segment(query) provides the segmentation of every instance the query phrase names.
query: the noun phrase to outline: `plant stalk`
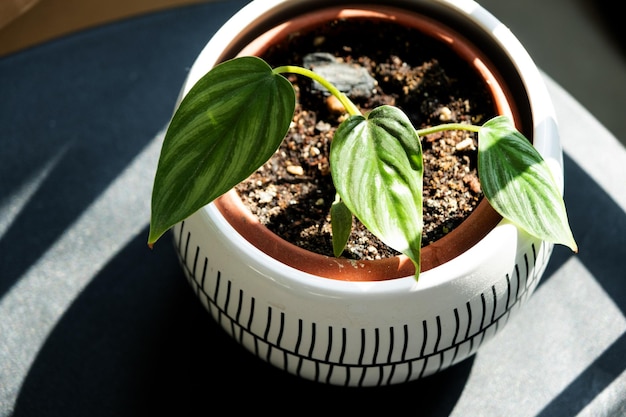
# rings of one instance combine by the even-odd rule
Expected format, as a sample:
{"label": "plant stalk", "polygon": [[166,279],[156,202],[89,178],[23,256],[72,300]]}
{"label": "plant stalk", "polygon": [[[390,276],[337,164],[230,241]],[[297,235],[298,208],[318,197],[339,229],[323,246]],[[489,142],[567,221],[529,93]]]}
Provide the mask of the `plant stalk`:
{"label": "plant stalk", "polygon": [[[273,73],[295,73],[309,78],[319,83],[340,101],[350,115],[360,115],[361,113],[354,103],[343,93],[339,90],[330,82],[315,72],[299,66],[286,65],[274,68]],[[480,131],[480,126],[471,125],[459,123],[450,123],[437,126],[415,130],[420,137],[442,131],[455,130],[462,130],[476,132]]]}
{"label": "plant stalk", "polygon": [[346,95],[339,90],[331,83],[323,77],[316,73],[303,67],[286,65],[278,67],[273,70],[274,73],[295,73],[309,78],[321,84],[325,88],[342,103],[348,113],[353,116],[362,114],[356,106]]}
{"label": "plant stalk", "polygon": [[462,130],[474,132],[479,132],[480,126],[466,124],[460,123],[447,123],[449,124],[444,124],[427,128],[415,130],[420,137],[435,133],[442,131],[457,130]]}

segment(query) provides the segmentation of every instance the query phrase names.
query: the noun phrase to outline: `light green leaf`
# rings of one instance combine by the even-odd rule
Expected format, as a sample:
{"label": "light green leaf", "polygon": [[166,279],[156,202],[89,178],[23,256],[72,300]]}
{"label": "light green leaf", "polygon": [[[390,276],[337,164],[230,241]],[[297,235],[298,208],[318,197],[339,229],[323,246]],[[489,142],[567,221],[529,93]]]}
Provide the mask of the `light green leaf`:
{"label": "light green leaf", "polygon": [[152,198],[152,212],[148,244],[152,244],[171,227],[241,182],[266,162],[277,149],[287,133],[295,108],[295,93],[289,81],[279,74],[274,74],[270,66],[260,59],[253,57],[243,57],[224,62],[215,67],[197,82],[181,102],[171,121],[163,143],[154,183]]}
{"label": "light green leaf", "polygon": [[336,199],[331,206],[331,220],[333,252],[336,257],[340,257],[348,241],[352,228],[352,213],[340,199]]}
{"label": "light green leaf", "polygon": [[523,230],[536,237],[549,242],[562,244],[577,252],[577,246],[571,231],[564,202],[558,186],[552,175],[549,167],[538,152],[522,134],[516,130],[508,117],[499,116],[484,124],[479,131],[478,162],[479,179],[485,196],[496,211]]}
{"label": "light green leaf", "polygon": [[418,136],[406,115],[397,108],[389,106],[382,106],[370,112],[367,118],[360,116],[353,116],[343,122],[336,132],[331,146],[330,159],[331,170],[336,189],[342,200],[352,213],[364,224],[367,229],[389,246],[407,255],[415,263],[417,276],[420,270],[421,239],[423,226],[422,205],[422,184],[423,170],[421,145]]}

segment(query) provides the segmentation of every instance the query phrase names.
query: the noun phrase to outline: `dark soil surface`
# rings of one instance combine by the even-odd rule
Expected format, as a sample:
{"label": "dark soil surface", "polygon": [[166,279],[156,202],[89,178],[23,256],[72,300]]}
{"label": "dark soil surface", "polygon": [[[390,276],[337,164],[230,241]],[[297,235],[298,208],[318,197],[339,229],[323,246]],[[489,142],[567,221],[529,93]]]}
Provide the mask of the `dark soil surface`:
{"label": "dark soil surface", "polygon": [[[365,112],[381,104],[396,105],[407,113],[416,129],[448,122],[481,124],[495,115],[495,108],[483,83],[470,67],[451,54],[439,54],[437,42],[411,30],[386,24],[336,22],[320,31],[292,38],[287,46],[277,46],[263,57],[274,67],[281,65],[303,65],[304,56],[313,52],[329,52],[340,61],[363,66],[377,82],[373,94],[359,94],[350,98]],[[334,131],[345,116],[343,109],[331,98],[313,88],[309,79],[292,76],[292,81],[296,90],[298,103],[291,129],[278,152],[258,171],[237,187],[242,199],[267,227],[285,239],[309,250],[332,256],[331,230],[329,213],[335,194],[328,162],[328,152]],[[466,218],[481,200],[482,194],[476,171],[476,135],[468,132],[452,131],[421,137],[424,156],[424,223],[423,246],[446,234]],[[375,259],[397,254],[371,234],[355,218],[353,232],[343,256],[355,259]],[[338,35],[345,26],[350,26],[352,35]]]}

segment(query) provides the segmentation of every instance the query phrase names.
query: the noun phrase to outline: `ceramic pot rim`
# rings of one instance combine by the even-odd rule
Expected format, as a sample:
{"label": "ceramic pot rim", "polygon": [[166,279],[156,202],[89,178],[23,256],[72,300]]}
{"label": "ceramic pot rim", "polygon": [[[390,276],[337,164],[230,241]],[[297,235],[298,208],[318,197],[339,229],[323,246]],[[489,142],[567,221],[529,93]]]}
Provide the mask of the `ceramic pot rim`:
{"label": "ceramic pot rim", "polygon": [[[359,274],[348,273],[343,279],[372,281],[371,274],[361,274],[361,270],[369,263],[382,265],[383,269],[387,271],[382,279],[408,277],[412,279],[413,271],[412,263],[404,256],[398,257],[383,261],[360,261],[356,264],[352,261],[341,261],[306,251],[281,239],[259,224],[262,229],[266,230],[268,234],[257,235],[258,232],[245,232],[244,227],[258,222],[247,209],[248,216],[234,215],[234,218],[239,218],[240,222],[232,222],[234,206],[243,205],[235,192],[231,191],[216,201],[216,205],[221,213],[226,216],[233,225],[234,229],[239,231],[258,248],[261,242],[271,241],[273,249],[268,250],[264,249],[263,253],[269,253],[297,269],[309,274],[331,277],[329,272],[318,274],[313,271],[321,264],[330,265],[330,269],[338,269],[345,272],[352,269]],[[458,228],[447,236],[435,243],[422,249],[423,271],[427,272],[441,263],[441,260],[448,261],[455,258],[490,233],[501,219],[489,205],[486,201],[483,201],[470,217]],[[487,223],[475,238],[470,239],[470,243],[459,252],[450,253],[448,243],[455,235],[466,236],[472,236],[478,224],[473,220],[478,217],[484,217]],[[477,58],[478,63],[478,71],[482,73],[491,73],[492,79],[489,83],[497,86],[495,80],[500,77],[488,70],[488,66],[483,58]],[[250,12],[255,12],[260,16],[258,8],[261,7],[265,10],[271,10],[273,4],[282,4],[284,0],[273,1],[259,7],[257,0],[246,6],[251,8]],[[296,266],[299,262],[293,263],[294,259],[300,260],[308,257],[309,254],[314,256],[307,267]],[[511,109],[505,105],[498,110],[504,114],[514,115]],[[219,31],[223,31],[236,20],[237,14]],[[278,27],[273,29],[274,33],[269,35],[274,36],[286,28]],[[217,42],[222,35],[217,32],[210,44]],[[449,33],[440,35],[445,39],[452,39]],[[188,86],[193,85],[194,81],[191,72]],[[383,7],[383,13],[388,13],[394,9]],[[212,65],[225,57],[223,51],[220,56]],[[248,49],[244,49],[244,54],[250,54]],[[356,5],[351,5],[349,9],[354,9]],[[502,97],[509,93],[501,93]],[[254,3],[258,7],[252,7]],[[525,66],[530,65],[526,61]]]}

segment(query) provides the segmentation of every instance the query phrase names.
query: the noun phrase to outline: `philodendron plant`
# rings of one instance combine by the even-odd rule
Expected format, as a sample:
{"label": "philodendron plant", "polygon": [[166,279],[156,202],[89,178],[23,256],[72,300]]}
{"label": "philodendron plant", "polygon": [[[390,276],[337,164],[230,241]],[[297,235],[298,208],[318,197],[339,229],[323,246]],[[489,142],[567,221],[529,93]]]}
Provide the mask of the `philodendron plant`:
{"label": "philodendron plant", "polygon": [[182,100],[169,125],[163,144],[154,182],[151,219],[148,243],[150,247],[169,229],[244,180],[269,160],[286,136],[295,111],[296,97],[293,85],[281,74],[292,73],[317,81],[342,103],[349,116],[339,126],[333,138],[329,156],[331,173],[337,195],[331,209],[332,241],[335,255],[340,256],[350,234],[353,214],[384,243],[409,257],[415,265],[415,277],[419,278],[421,242],[423,227],[423,162],[420,136],[444,130],[464,130],[478,133],[478,175],[484,195],[498,213],[524,231],[542,240],[567,246],[576,252],[577,246],[570,228],[563,198],[547,164],[533,146],[513,125],[507,116],[498,116],[479,126],[453,122],[417,131],[403,112],[395,106],[383,105],[364,115],[346,95],[317,73],[299,66],[281,66],[274,69],[259,57],[238,57],[217,65],[196,83]]}

